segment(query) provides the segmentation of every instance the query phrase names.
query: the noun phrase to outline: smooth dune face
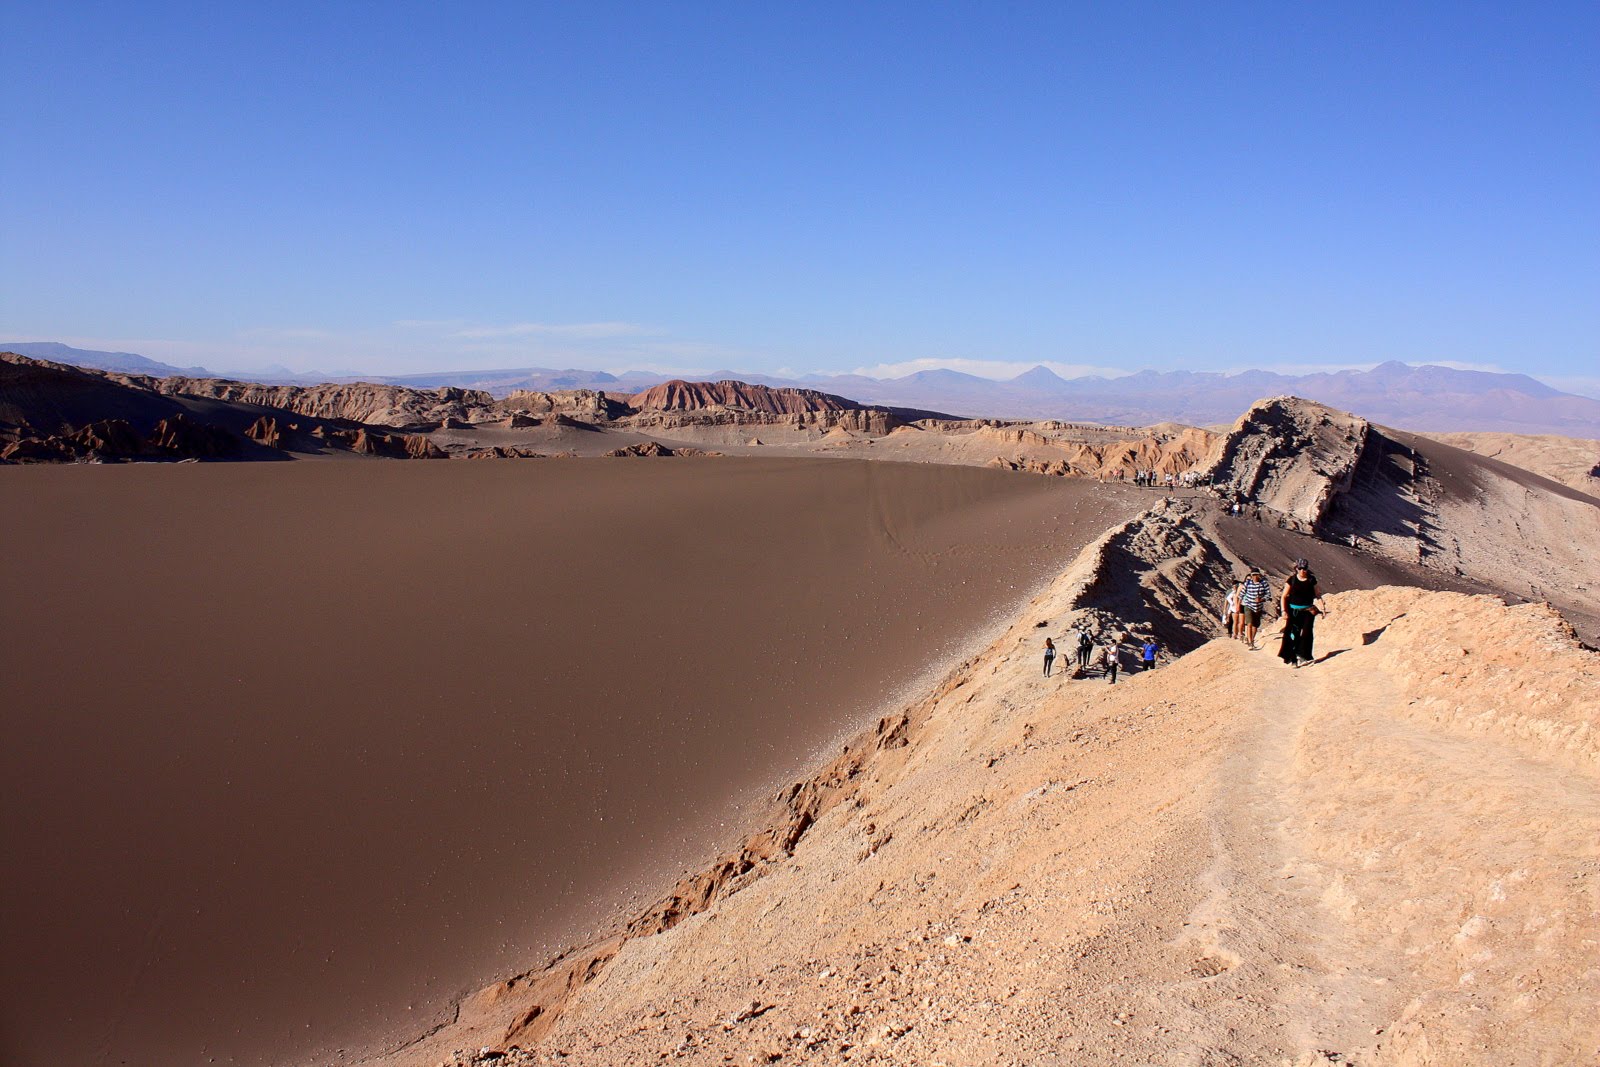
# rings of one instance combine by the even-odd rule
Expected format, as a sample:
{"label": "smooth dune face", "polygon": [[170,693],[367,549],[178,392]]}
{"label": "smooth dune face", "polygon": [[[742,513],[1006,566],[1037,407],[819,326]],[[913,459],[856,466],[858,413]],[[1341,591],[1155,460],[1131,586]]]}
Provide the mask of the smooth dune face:
{"label": "smooth dune face", "polygon": [[741,808],[810,764],[824,747],[1062,568],[1083,543],[1148,500],[1126,489],[974,469],[838,461],[725,460],[384,463],[17,468],[0,471],[0,574],[10,618],[3,647],[4,711],[0,1058],[8,1062],[263,1062],[354,1055],[429,1026],[458,994],[543,959],[729,841]]}

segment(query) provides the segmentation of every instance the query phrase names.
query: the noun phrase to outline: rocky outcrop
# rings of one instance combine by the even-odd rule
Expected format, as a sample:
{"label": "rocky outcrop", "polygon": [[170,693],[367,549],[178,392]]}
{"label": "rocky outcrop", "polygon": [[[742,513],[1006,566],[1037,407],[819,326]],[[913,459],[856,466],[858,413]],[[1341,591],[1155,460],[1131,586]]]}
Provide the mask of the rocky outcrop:
{"label": "rocky outcrop", "polygon": [[350,429],[319,426],[312,430],[312,436],[317,437],[334,446],[347,449],[355,454],[395,459],[447,459],[448,455],[426,436],[418,434],[404,435],[386,433],[365,427]]}
{"label": "rocky outcrop", "polygon": [[394,428],[435,428],[448,418],[462,422],[471,421],[472,414],[489,409],[495,401],[487,392],[446,387],[430,390],[365,383],[306,386],[274,386],[219,379],[168,378],[162,379],[118,376],[143,388],[165,395],[197,397],[286,411],[304,416],[349,421]]}
{"label": "rocky outcrop", "polygon": [[233,435],[216,427],[198,423],[180,413],[169,417],[156,424],[147,442],[153,450],[184,458],[225,458],[236,454],[239,450],[238,441]]}
{"label": "rocky outcrop", "polygon": [[1216,436],[1205,430],[1190,428],[1179,434],[1157,434],[1128,430],[1126,438],[1108,441],[1078,440],[1070,430],[1052,436],[1032,429],[1013,427],[986,427],[974,432],[974,439],[1004,448],[987,465],[1004,469],[1056,476],[1117,476],[1131,478],[1135,471],[1154,471],[1160,474],[1182,475],[1201,465],[1215,447]]}
{"label": "rocky outcrop", "polygon": [[413,434],[406,436],[403,440],[403,447],[407,458],[414,459],[440,459],[447,458],[447,454],[426,436]]}
{"label": "rocky outcrop", "polygon": [[26,437],[9,442],[0,448],[0,463],[13,463],[17,464],[71,462],[78,458],[78,454],[60,437]]}
{"label": "rocky outcrop", "polygon": [[1013,459],[1002,456],[997,456],[985,466],[998,469],[1050,476],[1064,477],[1083,473],[1064,460]]}
{"label": "rocky outcrop", "polygon": [[655,441],[647,441],[608,451],[605,456],[609,458],[653,457],[721,457],[722,453],[683,446],[669,447]]}
{"label": "rocky outcrop", "polygon": [[469,459],[534,459],[549,458],[544,454],[531,449],[509,446],[476,447],[456,454],[454,458]]}
{"label": "rocky outcrop", "polygon": [[393,454],[394,450],[391,446],[391,439],[384,435],[373,434],[363,428],[353,432],[349,440],[349,448],[353,453],[366,455]]}
{"label": "rocky outcrop", "polygon": [[637,410],[692,411],[721,407],[768,414],[798,414],[807,412],[856,410],[864,406],[845,398],[809,389],[775,388],[736,381],[696,382],[674,380],[648,389],[632,397],[629,404]]}
{"label": "rocky outcrop", "polygon": [[897,415],[886,410],[865,408],[833,409],[777,414],[727,408],[710,408],[690,411],[665,411],[645,410],[623,420],[619,425],[632,430],[656,432],[724,427],[770,427],[825,433],[834,429],[871,436],[882,436],[905,424]]}
{"label": "rocky outcrop", "polygon": [[1322,521],[1338,494],[1349,489],[1372,429],[1365,419],[1293,396],[1257,401],[1220,442],[1216,459],[1204,468],[1218,486],[1248,501],[1315,526]]}
{"label": "rocky outcrop", "polygon": [[494,408],[499,411],[538,415],[556,414],[591,423],[612,421],[630,414],[634,409],[624,400],[599,391],[583,389],[551,392],[517,390],[495,403]]}
{"label": "rocky outcrop", "polygon": [[127,459],[136,457],[146,452],[146,444],[126,420],[110,419],[92,423],[69,435],[65,435],[65,440],[77,448],[80,454],[109,459]]}
{"label": "rocky outcrop", "polygon": [[67,434],[21,437],[0,448],[0,461],[14,463],[87,462],[231,458],[239,452],[239,440],[225,430],[193,421],[180,412],[159,420],[148,434],[141,434],[125,419],[110,419],[93,422]]}
{"label": "rocky outcrop", "polygon": [[259,444],[276,449],[284,447],[284,436],[277,419],[267,416],[261,416],[246,431],[246,436]]}

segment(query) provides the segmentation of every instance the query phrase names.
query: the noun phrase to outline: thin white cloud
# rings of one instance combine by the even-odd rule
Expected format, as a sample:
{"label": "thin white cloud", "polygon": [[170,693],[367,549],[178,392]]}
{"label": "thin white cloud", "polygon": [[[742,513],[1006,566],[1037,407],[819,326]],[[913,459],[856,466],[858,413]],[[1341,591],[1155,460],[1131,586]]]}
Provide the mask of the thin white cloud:
{"label": "thin white cloud", "polygon": [[569,340],[599,340],[646,335],[653,332],[645,327],[627,322],[555,323],[522,322],[518,323],[465,326],[452,332],[452,336],[465,339],[557,338]]}
{"label": "thin white cloud", "polygon": [[1121,377],[1134,373],[1124,368],[1106,367],[1084,364],[1072,364],[1046,360],[1022,361],[984,360],[965,358],[922,358],[892,363],[884,363],[858,368],[849,373],[875,378],[896,378],[924,371],[944,369],[996,380],[1008,380],[1037,366],[1043,366],[1064,379],[1094,375],[1109,377]]}

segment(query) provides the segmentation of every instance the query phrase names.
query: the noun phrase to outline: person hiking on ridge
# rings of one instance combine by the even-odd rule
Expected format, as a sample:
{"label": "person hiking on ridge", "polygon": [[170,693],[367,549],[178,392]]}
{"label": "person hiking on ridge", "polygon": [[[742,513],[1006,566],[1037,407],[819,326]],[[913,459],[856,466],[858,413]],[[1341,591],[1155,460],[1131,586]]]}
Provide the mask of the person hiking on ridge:
{"label": "person hiking on ridge", "polygon": [[1308,561],[1302,558],[1295,561],[1293,572],[1286,581],[1281,599],[1284,621],[1283,639],[1279,654],[1285,662],[1297,668],[1313,662],[1314,619],[1319,614],[1327,610],[1318,604],[1322,596],[1315,575],[1310,571]]}
{"label": "person hiking on ridge", "polygon": [[1223,616],[1224,627],[1228,637],[1233,638],[1240,636],[1239,615],[1240,608],[1239,603],[1240,588],[1242,583],[1234,582],[1229,588],[1225,601]]}
{"label": "person hiking on ridge", "polygon": [[1151,637],[1145,640],[1141,647],[1141,670],[1147,673],[1156,667],[1156,659],[1159,646],[1155,638]]}
{"label": "person hiking on ridge", "polygon": [[1241,626],[1240,636],[1248,641],[1249,646],[1253,651],[1257,648],[1256,637],[1263,612],[1270,596],[1270,586],[1263,578],[1258,568],[1252,568],[1248,576],[1240,588]]}
{"label": "person hiking on ridge", "polygon": [[1087,673],[1090,663],[1094,646],[1093,640],[1087,629],[1083,629],[1079,633],[1077,649],[1077,656],[1078,666],[1082,672]]}
{"label": "person hiking on ridge", "polygon": [[1103,652],[1106,673],[1109,683],[1114,685],[1116,680],[1119,666],[1119,650],[1117,641],[1111,640],[1105,646]]}
{"label": "person hiking on ridge", "polygon": [[1051,676],[1053,663],[1056,655],[1056,649],[1051,638],[1046,637],[1044,643],[1044,651],[1043,674],[1046,678]]}

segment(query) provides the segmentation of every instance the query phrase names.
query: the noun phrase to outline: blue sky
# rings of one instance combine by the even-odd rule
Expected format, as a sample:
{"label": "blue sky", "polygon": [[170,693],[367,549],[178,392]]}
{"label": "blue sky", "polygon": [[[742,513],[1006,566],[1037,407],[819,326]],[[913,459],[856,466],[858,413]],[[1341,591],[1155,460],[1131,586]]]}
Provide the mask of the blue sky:
{"label": "blue sky", "polygon": [[1600,394],[1600,4],[470,4],[95,4],[7,0],[0,26],[8,89],[1,97],[0,340],[59,340],[228,369],[276,365],[376,373],[501,366],[895,372],[940,364],[997,375],[1043,362],[1060,370],[1360,366],[1392,358],[1517,369]]}

